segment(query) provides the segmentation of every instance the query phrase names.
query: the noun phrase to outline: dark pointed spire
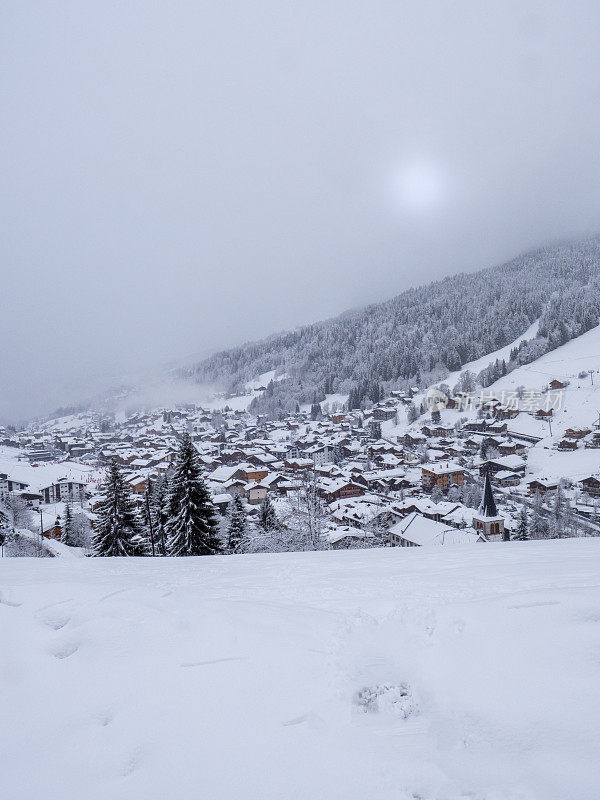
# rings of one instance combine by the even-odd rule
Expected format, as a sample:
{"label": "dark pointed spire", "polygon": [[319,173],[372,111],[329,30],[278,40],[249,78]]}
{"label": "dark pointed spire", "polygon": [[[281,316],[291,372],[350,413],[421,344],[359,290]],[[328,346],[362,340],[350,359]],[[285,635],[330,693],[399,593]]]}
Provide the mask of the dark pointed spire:
{"label": "dark pointed spire", "polygon": [[492,490],[488,468],[485,473],[485,477],[482,501],[478,512],[484,517],[497,517],[498,514]]}

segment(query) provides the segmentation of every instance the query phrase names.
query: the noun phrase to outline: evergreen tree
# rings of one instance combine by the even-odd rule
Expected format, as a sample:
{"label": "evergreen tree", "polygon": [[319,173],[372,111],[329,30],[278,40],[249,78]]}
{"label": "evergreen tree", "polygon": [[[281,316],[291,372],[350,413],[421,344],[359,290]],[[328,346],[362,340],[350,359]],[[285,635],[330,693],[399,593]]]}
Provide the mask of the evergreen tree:
{"label": "evergreen tree", "polygon": [[129,488],[124,480],[118,462],[113,459],[110,463],[104,487],[105,498],[100,505],[93,542],[94,556],[123,556],[142,555],[140,532],[141,527],[134,508]]}
{"label": "evergreen tree", "polygon": [[68,500],[65,504],[64,519],[62,529],[61,542],[69,546],[74,546],[76,538],[74,528],[73,519],[70,502]]}
{"label": "evergreen tree", "polygon": [[528,517],[527,510],[524,505],[521,510],[520,515],[519,524],[516,532],[514,538],[515,540],[524,541],[529,539],[529,522]]}
{"label": "evergreen tree", "polygon": [[153,496],[154,486],[150,478],[148,478],[146,490],[144,496],[144,504],[142,508],[142,517],[146,534],[146,539],[148,546],[149,555],[156,556],[156,542],[154,520],[154,515],[151,503],[151,497]]}
{"label": "evergreen tree", "polygon": [[414,423],[418,418],[419,414],[415,405],[412,400],[408,406],[407,413],[407,419],[410,424]]}
{"label": "evergreen tree", "polygon": [[259,507],[258,520],[257,525],[266,532],[272,531],[278,527],[278,521],[274,506],[268,494],[267,494]]}
{"label": "evergreen tree", "polygon": [[[510,263],[476,273],[462,274],[448,280],[410,290],[390,300],[326,322],[315,324],[212,356],[204,362],[187,367],[179,373],[200,382],[244,383],[250,375],[258,375],[268,366],[285,369],[288,376],[275,382],[252,400],[251,412],[276,416],[292,412],[297,402],[310,404],[315,390],[320,401],[331,389],[350,394],[348,404],[351,409],[361,408],[367,397],[377,403],[382,389],[403,383],[418,387],[441,382],[445,371],[453,372],[465,364],[508,344],[535,319],[541,320],[536,336],[511,349],[509,361],[494,360],[481,373],[481,382],[487,384],[596,325],[600,316],[600,242],[598,238],[525,254]],[[463,370],[457,388],[471,394],[479,377]]]}
{"label": "evergreen tree", "polygon": [[243,501],[240,496],[235,496],[229,504],[228,511],[227,546],[230,553],[235,553],[239,551],[247,532],[247,519]]}
{"label": "evergreen tree", "polygon": [[166,476],[160,476],[154,484],[151,499],[151,509],[157,553],[162,556],[167,556],[167,533],[168,511],[167,503],[168,495],[168,482]]}
{"label": "evergreen tree", "polygon": [[168,500],[168,552],[174,556],[190,556],[215,554],[221,551],[221,545],[217,533],[217,520],[208,489],[202,477],[198,455],[189,435],[185,434],[181,442],[171,484]]}

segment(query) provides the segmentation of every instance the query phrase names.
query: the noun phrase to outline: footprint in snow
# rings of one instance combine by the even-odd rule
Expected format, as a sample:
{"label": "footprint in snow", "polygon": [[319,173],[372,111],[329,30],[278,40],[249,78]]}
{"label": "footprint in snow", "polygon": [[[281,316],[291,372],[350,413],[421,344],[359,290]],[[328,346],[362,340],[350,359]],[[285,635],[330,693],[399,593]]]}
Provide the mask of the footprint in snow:
{"label": "footprint in snow", "polygon": [[114,713],[110,710],[106,709],[98,712],[94,715],[94,719],[103,727],[106,727],[110,725],[114,719]]}
{"label": "footprint in snow", "polygon": [[138,768],[140,759],[138,754],[133,754],[128,760],[123,768],[122,773],[123,777],[127,777],[133,774],[136,770]]}
{"label": "footprint in snow", "polygon": [[23,604],[16,602],[10,601],[4,597],[2,593],[0,591],[0,604],[15,608],[19,607]]}
{"label": "footprint in snow", "polygon": [[579,613],[575,614],[575,619],[587,623],[600,623],[600,609],[592,608]]}
{"label": "footprint in snow", "polygon": [[57,631],[62,629],[71,621],[71,617],[68,615],[62,615],[58,614],[54,615],[42,617],[42,621],[46,625],[53,630]]}
{"label": "footprint in snow", "polygon": [[56,658],[60,660],[66,659],[75,654],[79,649],[79,644],[74,642],[64,642],[60,644],[55,646],[51,650],[52,655]]}

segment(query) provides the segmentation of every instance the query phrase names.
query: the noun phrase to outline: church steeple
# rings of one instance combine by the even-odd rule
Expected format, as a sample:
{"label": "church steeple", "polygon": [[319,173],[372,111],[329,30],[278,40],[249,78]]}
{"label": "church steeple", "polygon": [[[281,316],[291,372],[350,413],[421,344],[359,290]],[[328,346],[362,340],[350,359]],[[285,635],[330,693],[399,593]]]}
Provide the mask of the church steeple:
{"label": "church steeple", "polygon": [[501,539],[507,540],[509,537],[509,532],[505,530],[503,517],[499,516],[494,498],[488,469],[485,474],[484,486],[481,504],[477,514],[473,516],[473,526],[475,530],[481,533],[490,541]]}
{"label": "church steeple", "polygon": [[493,494],[489,474],[489,468],[485,474],[484,486],[481,504],[479,508],[479,514],[484,517],[497,517],[498,513]]}

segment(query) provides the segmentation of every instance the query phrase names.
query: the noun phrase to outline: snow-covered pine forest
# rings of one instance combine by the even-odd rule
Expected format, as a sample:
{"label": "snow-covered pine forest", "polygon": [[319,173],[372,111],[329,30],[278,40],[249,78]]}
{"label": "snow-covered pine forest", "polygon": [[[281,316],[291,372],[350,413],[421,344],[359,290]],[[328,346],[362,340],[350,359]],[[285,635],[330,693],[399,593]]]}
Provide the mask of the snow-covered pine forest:
{"label": "snow-covered pine forest", "polygon": [[[597,325],[600,320],[600,238],[591,238],[528,252],[502,265],[490,267],[475,273],[461,273],[430,284],[405,291],[393,299],[348,312],[336,318],[221,352],[180,372],[181,377],[219,385],[231,392],[240,391],[247,380],[272,369],[285,378],[272,382],[264,393],[253,401],[252,412],[273,415],[293,412],[298,404],[322,400],[326,395],[338,392],[350,395],[354,407],[367,398],[376,403],[387,390],[412,385],[425,386],[468,363],[512,342],[537,319],[541,319],[537,336],[514,352],[502,369],[507,371],[533,360]],[[480,383],[488,384],[502,375],[493,364]]]}

